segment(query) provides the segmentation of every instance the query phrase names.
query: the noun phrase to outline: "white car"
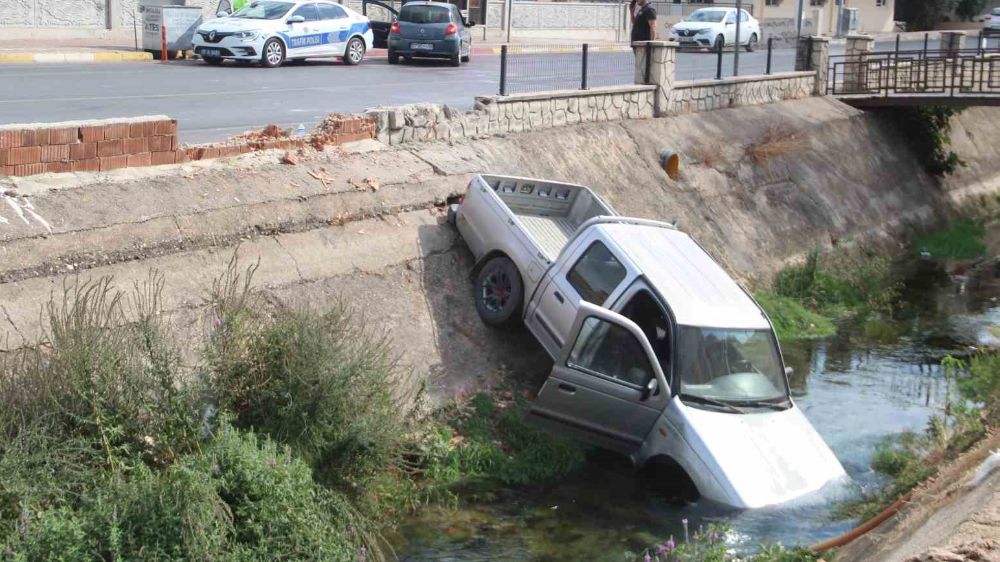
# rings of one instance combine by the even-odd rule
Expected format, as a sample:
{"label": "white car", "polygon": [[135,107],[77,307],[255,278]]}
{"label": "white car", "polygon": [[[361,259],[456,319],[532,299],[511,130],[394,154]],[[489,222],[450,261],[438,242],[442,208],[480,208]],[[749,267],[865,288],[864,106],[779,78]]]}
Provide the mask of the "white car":
{"label": "white car", "polygon": [[199,26],[193,38],[194,52],[210,64],[220,64],[226,59],[259,62],[266,67],[278,67],[288,60],[301,60],[313,57],[342,57],[347,65],[356,65],[362,61],[366,52],[373,47],[373,34],[368,18],[341,5],[322,1],[293,1],[259,0],[230,15],[224,14]]}
{"label": "white car", "polygon": [[996,35],[1000,35],[1000,7],[992,9],[991,13],[984,19],[983,36],[986,37]]}
{"label": "white car", "polygon": [[[670,29],[670,39],[679,43],[681,47],[709,47],[715,49],[736,44],[736,8],[703,8],[695,11]],[[759,22],[745,10],[740,10],[740,34],[739,43],[749,51],[753,51],[761,40],[762,36]]]}

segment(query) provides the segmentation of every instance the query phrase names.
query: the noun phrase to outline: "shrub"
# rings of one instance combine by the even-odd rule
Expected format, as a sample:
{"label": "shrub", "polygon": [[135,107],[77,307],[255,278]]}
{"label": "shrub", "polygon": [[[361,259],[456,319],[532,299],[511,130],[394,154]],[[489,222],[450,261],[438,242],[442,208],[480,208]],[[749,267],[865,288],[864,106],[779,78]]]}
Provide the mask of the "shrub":
{"label": "shrub", "polygon": [[765,164],[773,158],[802,151],[808,148],[808,142],[803,140],[793,131],[784,127],[776,126],[768,126],[756,140],[745,147],[745,153],[755,164]]}
{"label": "shrub", "polygon": [[206,353],[210,383],[221,409],[234,412],[234,426],[257,430],[286,445],[310,463],[321,481],[351,490],[398,464],[405,430],[400,409],[390,393],[397,380],[397,369],[385,337],[358,325],[343,307],[324,312],[281,306],[266,307],[248,285],[254,268],[243,274],[234,271],[234,263],[226,280],[216,286],[213,297],[217,319]]}
{"label": "shrub", "polygon": [[818,252],[814,250],[807,258],[804,264],[786,268],[778,273],[775,282],[775,294],[798,300],[808,308],[828,315],[839,316],[850,313],[871,311],[880,312],[891,312],[901,293],[901,284],[894,281],[889,260],[869,255],[849,263],[830,265],[823,263]]}

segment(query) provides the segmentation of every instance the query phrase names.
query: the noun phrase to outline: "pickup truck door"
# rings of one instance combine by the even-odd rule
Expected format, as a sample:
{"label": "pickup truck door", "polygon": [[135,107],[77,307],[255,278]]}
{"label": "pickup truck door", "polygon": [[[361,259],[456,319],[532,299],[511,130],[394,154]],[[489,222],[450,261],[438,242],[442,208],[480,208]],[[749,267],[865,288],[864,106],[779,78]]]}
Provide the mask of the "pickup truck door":
{"label": "pickup truck door", "polygon": [[580,239],[548,271],[526,312],[525,323],[552,357],[556,357],[567,341],[571,339],[568,335],[579,310],[581,302],[586,301],[596,305],[603,305],[615,298],[625,285],[624,280],[632,276],[628,265],[618,257],[615,250],[594,231]]}
{"label": "pickup truck door", "polygon": [[[588,442],[627,454],[635,453],[642,445],[670,398],[670,392],[652,349],[641,329],[633,322],[618,314],[586,302],[581,302],[568,343],[562,350],[531,408],[530,417],[536,422],[574,435]],[[650,391],[649,382],[655,380],[655,389]]]}

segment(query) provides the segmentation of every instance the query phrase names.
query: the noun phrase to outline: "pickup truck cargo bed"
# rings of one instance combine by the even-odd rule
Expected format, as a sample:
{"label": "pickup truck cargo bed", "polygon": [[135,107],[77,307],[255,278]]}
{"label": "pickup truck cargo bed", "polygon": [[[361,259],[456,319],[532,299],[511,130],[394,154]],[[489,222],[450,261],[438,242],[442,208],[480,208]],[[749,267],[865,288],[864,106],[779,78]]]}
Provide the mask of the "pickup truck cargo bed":
{"label": "pickup truck cargo bed", "polygon": [[555,259],[568,241],[582,224],[593,217],[616,215],[615,211],[585,187],[533,179],[484,175],[483,179],[518,220],[528,234],[550,261]]}

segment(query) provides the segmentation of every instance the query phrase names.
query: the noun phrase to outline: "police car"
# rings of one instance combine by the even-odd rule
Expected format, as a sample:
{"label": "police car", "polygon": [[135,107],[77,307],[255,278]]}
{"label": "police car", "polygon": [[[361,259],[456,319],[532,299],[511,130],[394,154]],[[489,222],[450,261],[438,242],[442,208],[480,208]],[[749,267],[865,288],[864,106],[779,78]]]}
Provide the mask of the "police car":
{"label": "police car", "polygon": [[199,26],[193,37],[194,52],[203,58],[206,63],[216,65],[227,59],[246,61],[259,61],[264,67],[275,68],[290,60],[301,60],[312,57],[342,57],[347,65],[356,65],[362,61],[366,52],[373,47],[373,35],[368,18],[341,5],[322,1],[295,1],[261,0],[252,3],[230,15],[213,19]]}

